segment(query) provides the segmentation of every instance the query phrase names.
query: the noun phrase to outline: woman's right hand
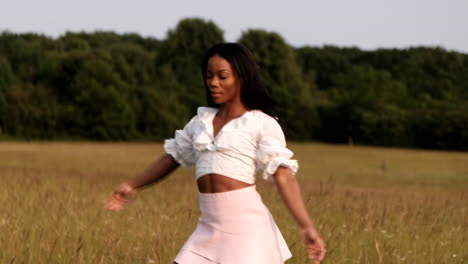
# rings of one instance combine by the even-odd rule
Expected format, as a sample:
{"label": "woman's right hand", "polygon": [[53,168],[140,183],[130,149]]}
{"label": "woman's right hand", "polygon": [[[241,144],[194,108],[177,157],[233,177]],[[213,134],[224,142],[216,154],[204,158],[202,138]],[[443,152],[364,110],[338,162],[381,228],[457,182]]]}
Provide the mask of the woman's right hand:
{"label": "woman's right hand", "polygon": [[325,245],[318,232],[312,227],[308,228],[306,228],[302,230],[303,237],[305,245],[307,249],[309,258],[313,261],[313,264],[318,264],[323,261],[326,252]]}
{"label": "woman's right hand", "polygon": [[110,210],[116,211],[120,211],[121,210],[134,198],[136,193],[135,189],[128,184],[127,183],[123,183],[115,188],[111,196],[105,204],[104,207]]}

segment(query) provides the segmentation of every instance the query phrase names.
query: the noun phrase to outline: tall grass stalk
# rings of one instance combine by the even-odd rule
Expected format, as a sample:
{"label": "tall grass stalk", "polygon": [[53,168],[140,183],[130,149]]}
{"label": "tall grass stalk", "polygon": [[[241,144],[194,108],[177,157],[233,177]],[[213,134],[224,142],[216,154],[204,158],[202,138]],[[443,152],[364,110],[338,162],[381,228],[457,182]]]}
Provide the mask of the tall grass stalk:
{"label": "tall grass stalk", "polygon": [[[199,213],[195,180],[193,169],[180,169],[159,185],[141,192],[130,207],[119,213],[104,210],[102,205],[114,186],[144,169],[147,164],[163,153],[161,144],[92,143],[26,143],[2,142],[0,148],[0,263],[171,263],[174,256],[195,227]],[[468,195],[468,153],[463,153],[307,144],[290,144],[301,166],[298,174],[307,208],[327,243],[328,255],[324,263],[415,263],[468,263]],[[259,180],[257,188],[276,220],[294,256],[288,263],[308,263],[297,228],[280,199],[272,183]]]}

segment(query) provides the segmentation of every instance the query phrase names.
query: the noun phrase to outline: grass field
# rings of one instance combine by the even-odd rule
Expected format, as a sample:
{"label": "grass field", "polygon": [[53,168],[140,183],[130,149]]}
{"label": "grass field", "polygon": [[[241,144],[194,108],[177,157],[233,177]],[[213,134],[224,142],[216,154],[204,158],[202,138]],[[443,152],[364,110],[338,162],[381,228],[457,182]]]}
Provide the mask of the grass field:
{"label": "grass field", "polygon": [[[104,210],[101,206],[114,186],[144,169],[148,163],[163,153],[161,144],[137,143],[29,143],[1,142],[0,147],[0,263],[170,263],[180,247],[195,227],[198,215],[197,193],[193,170],[182,168],[162,183],[142,192],[130,207],[119,213]],[[299,177],[308,209],[328,245],[328,255],[324,263],[410,263],[433,264],[452,263],[468,264],[468,153],[445,152],[308,144],[289,144],[300,163]],[[280,200],[273,183],[258,180],[258,188],[290,247],[294,257],[286,263],[308,263],[296,226]]]}

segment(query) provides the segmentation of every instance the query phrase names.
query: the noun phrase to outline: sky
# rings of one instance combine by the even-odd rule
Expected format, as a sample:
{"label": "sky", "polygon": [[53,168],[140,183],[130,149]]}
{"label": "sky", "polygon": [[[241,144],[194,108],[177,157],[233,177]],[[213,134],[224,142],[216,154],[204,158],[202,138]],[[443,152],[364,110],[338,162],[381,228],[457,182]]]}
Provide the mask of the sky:
{"label": "sky", "polygon": [[17,33],[30,32],[40,33],[53,37],[58,37],[68,31],[74,32],[81,31],[91,32],[99,30],[112,31],[119,33],[136,33],[146,37],[164,39],[168,30],[173,29],[181,19],[195,17],[212,21],[224,31],[225,41],[237,41],[242,33],[249,29],[262,29],[280,34],[293,47],[333,45],[343,47],[356,47],[367,50],[373,50],[379,48],[405,48],[417,46],[436,46],[468,54],[468,0],[299,0],[238,0],[234,1],[194,0],[65,0],[0,0],[0,31],[8,31]]}

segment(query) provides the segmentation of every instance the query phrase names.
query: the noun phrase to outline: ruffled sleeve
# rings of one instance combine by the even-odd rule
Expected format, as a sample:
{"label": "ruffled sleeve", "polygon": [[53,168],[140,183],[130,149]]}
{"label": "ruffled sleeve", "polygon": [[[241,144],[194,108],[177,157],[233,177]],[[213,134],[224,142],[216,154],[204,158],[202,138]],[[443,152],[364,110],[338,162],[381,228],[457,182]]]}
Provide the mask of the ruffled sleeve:
{"label": "ruffled sleeve", "polygon": [[196,122],[197,116],[196,116],[181,130],[176,130],[174,138],[165,140],[164,145],[165,152],[169,154],[181,165],[185,167],[189,167],[194,165],[196,161],[196,156],[193,145],[192,137],[192,133],[193,127]]}
{"label": "ruffled sleeve", "polygon": [[280,126],[276,120],[268,116],[265,119],[260,129],[260,133],[258,137],[257,164],[260,169],[263,170],[263,178],[266,180],[273,180],[273,176],[279,166],[284,166],[290,168],[294,175],[296,174],[298,169],[298,164],[297,160],[292,160],[293,152],[287,148],[284,134]]}

